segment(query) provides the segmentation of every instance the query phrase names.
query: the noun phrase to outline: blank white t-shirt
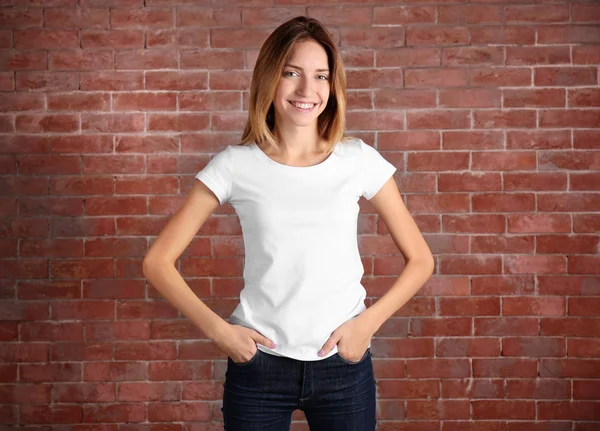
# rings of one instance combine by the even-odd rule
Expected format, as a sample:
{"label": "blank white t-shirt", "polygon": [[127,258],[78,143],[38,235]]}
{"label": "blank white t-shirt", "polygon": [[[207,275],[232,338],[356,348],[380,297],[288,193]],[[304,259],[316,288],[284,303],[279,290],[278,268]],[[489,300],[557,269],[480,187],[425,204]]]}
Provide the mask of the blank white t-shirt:
{"label": "blank white t-shirt", "polygon": [[[274,350],[258,343],[259,350],[267,353],[306,361],[323,360],[317,354],[336,328],[364,311],[366,292],[361,283],[364,270],[359,254],[357,233],[358,201],[361,195],[370,200],[397,169],[376,150],[358,138],[339,142],[330,156],[319,164],[306,167],[293,167],[273,161],[255,144],[229,146],[214,156],[196,176],[215,194],[222,205],[229,201],[239,215],[245,247],[244,286],[240,294],[240,303],[230,317],[230,323],[252,328],[277,344]],[[327,357],[338,352],[335,347]]]}

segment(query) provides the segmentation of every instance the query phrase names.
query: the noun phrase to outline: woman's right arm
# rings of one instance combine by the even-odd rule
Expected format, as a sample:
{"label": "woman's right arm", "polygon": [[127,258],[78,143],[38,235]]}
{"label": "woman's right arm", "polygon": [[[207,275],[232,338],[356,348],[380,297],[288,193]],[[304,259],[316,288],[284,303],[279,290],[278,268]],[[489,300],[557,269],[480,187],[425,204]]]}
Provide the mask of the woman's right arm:
{"label": "woman's right arm", "polygon": [[143,261],[143,274],[162,295],[188,318],[212,340],[228,323],[215,313],[198,298],[189,287],[175,267],[175,262],[191,242],[193,238],[210,215],[219,206],[219,201],[205,184],[196,179],[184,203],[168,222],[148,251]]}
{"label": "woman's right arm", "polygon": [[237,325],[231,325],[215,313],[198,298],[189,287],[175,267],[175,262],[187,247],[203,224],[219,204],[218,199],[205,184],[198,180],[194,184],[189,195],[181,207],[168,222],[147,253],[143,262],[143,274],[162,295],[181,312],[225,353],[236,362],[242,362],[250,359],[257,350],[256,342],[274,348],[272,341],[252,329]]}

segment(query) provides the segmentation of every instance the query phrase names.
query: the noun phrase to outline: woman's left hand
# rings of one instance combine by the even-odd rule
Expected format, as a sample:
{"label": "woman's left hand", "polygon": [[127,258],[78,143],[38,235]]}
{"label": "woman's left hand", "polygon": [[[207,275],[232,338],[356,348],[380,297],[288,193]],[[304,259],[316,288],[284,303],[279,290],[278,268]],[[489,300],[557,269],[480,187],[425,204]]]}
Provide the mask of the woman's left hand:
{"label": "woman's left hand", "polygon": [[331,335],[318,354],[320,356],[325,356],[338,344],[338,353],[345,359],[352,361],[358,361],[362,358],[368,347],[371,339],[374,334],[367,323],[363,321],[360,315],[346,322],[337,328]]}

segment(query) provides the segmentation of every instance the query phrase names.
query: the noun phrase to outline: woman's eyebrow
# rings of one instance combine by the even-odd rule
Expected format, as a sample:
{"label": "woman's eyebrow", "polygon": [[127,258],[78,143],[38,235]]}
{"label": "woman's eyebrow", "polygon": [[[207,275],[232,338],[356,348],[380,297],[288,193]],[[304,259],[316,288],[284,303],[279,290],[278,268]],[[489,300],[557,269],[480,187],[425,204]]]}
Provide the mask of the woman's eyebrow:
{"label": "woman's eyebrow", "polygon": [[[291,67],[296,69],[301,70],[303,71],[304,69],[298,66],[291,64],[287,64],[284,66],[289,67]],[[317,69],[316,72],[329,72],[329,69]]]}

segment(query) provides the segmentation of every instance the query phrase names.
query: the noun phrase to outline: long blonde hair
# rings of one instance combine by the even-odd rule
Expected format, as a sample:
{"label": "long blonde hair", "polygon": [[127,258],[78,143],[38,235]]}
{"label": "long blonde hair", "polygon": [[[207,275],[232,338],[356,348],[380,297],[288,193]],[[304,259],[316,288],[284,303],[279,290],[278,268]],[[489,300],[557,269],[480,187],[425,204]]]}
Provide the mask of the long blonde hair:
{"label": "long blonde hair", "polygon": [[248,118],[242,137],[241,145],[266,142],[272,146],[277,147],[273,132],[275,124],[275,115],[273,101],[279,81],[285,64],[295,43],[300,41],[313,40],[321,45],[327,53],[330,76],[330,95],[325,109],[318,117],[318,135],[327,142],[326,153],[331,153],[336,143],[343,139],[345,126],[345,112],[347,101],[345,72],[339,51],[329,33],[318,20],[302,16],[298,16],[280,25],[265,41],[259,53],[253,73],[250,95]]}

